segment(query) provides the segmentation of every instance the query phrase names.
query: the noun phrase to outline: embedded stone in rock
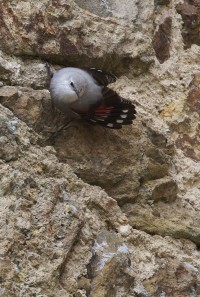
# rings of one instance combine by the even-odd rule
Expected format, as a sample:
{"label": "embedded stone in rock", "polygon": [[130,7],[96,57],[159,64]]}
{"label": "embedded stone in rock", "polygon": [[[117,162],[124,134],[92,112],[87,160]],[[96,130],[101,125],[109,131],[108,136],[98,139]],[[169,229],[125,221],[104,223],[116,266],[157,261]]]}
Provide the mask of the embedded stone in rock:
{"label": "embedded stone in rock", "polygon": [[16,128],[18,124],[18,120],[12,120],[8,118],[7,118],[2,114],[0,114],[0,132],[1,130],[0,137],[0,159],[1,159],[7,162],[9,161],[16,160],[18,157],[20,151],[16,141],[15,133],[17,128]]}
{"label": "embedded stone in rock", "polygon": [[161,179],[148,182],[144,185],[145,191],[148,198],[149,195],[149,199],[150,199],[156,202],[157,201],[162,201],[170,203],[170,202],[174,201],[177,197],[178,188],[176,182],[170,178],[168,177],[166,177]]}
{"label": "embedded stone in rock", "polygon": [[[87,267],[88,276],[91,281],[91,289],[90,296],[116,296],[118,286],[116,284],[120,285],[122,291],[129,292],[131,288],[133,288],[134,283],[134,279],[130,271],[131,262],[129,256],[129,249],[127,245],[123,243],[122,239],[118,234],[104,230],[99,233],[93,247],[93,256],[90,261]],[[109,292],[109,294],[106,293]]]}
{"label": "embedded stone in rock", "polygon": [[14,101],[16,101],[17,100],[19,95],[18,94],[18,89],[15,87],[9,86],[5,86],[0,88],[0,103],[7,107],[9,107],[9,103],[7,106],[8,101],[12,102],[12,104],[10,104],[10,108],[12,108]]}
{"label": "embedded stone in rock", "polygon": [[[56,129],[54,121],[53,122],[56,112],[53,113],[52,104],[51,104],[49,92],[46,90],[33,90],[32,88],[18,87],[9,86],[5,86],[0,89],[0,103],[4,106],[8,108],[13,111],[13,113],[28,125],[34,128],[38,132],[44,130],[44,126],[49,127],[47,126],[54,125],[54,129]],[[60,116],[61,120],[63,118]]]}
{"label": "embedded stone in rock", "polygon": [[130,20],[132,20],[136,18],[138,11],[137,5],[137,1],[135,0],[128,0],[124,1],[116,0],[96,0],[92,1],[88,0],[84,1],[80,0],[75,0],[75,1],[80,7],[100,16],[103,17],[114,16],[112,17],[122,18]]}
{"label": "embedded stone in rock", "polygon": [[12,160],[16,160],[18,158],[19,150],[16,141],[5,136],[1,136],[0,139],[0,159],[1,159],[7,162]]}
{"label": "embedded stone in rock", "polygon": [[170,4],[170,1],[172,0],[154,0],[155,5],[166,5]]}
{"label": "embedded stone in rock", "polygon": [[172,22],[172,18],[169,16],[167,16],[162,22],[159,26],[158,30],[155,34],[153,40],[153,47],[156,53],[156,56],[159,61],[161,64],[165,62],[170,56],[170,48],[171,38]]}
{"label": "embedded stone in rock", "polygon": [[[153,61],[151,43],[151,38],[147,37],[152,30],[152,18],[154,7],[153,2],[148,9],[143,3],[139,5],[137,0],[116,1],[110,0],[94,1],[68,1],[67,4],[62,1],[40,1],[38,4],[21,1],[0,1],[0,8],[1,13],[0,24],[0,49],[9,54],[27,57],[41,57],[55,63],[85,67],[87,66],[92,67],[92,58],[98,59],[94,62],[102,65],[113,63],[107,67],[113,68],[115,67],[119,69],[123,63],[122,59],[131,59],[143,57],[143,61]],[[112,18],[109,19],[96,17],[95,13],[100,16],[102,12],[106,14],[111,11]],[[138,20],[139,26],[138,30],[133,23]],[[140,14],[144,6],[146,11]],[[125,70],[127,67],[122,65]],[[92,12],[88,13],[86,9]]]}
{"label": "embedded stone in rock", "polygon": [[167,144],[167,139],[161,132],[160,134],[158,130],[157,132],[156,130],[149,127],[147,129],[147,133],[148,137],[154,145],[159,147],[160,148],[165,148],[170,147]]}
{"label": "embedded stone in rock", "polygon": [[200,142],[199,135],[200,125],[198,125],[196,133],[194,136],[186,134],[184,134],[180,135],[176,141],[176,146],[184,151],[184,154],[189,157],[195,160],[199,161],[200,159],[200,152],[199,148],[200,146]]}
{"label": "embedded stone in rock", "polygon": [[179,130],[179,134],[176,140],[176,146],[182,150],[186,156],[192,159],[199,161],[200,159],[200,152],[199,148],[200,144],[200,134],[199,136],[200,125],[197,117],[200,115],[200,72],[196,73],[195,72],[192,82],[190,83],[188,95],[186,100],[185,111],[187,115],[182,122],[178,125],[173,128]]}
{"label": "embedded stone in rock", "polygon": [[189,91],[186,103],[189,108],[191,112],[196,112],[200,114],[200,73],[196,73],[190,85],[190,91]]}
{"label": "embedded stone in rock", "polygon": [[200,33],[199,29],[200,19],[200,10],[199,1],[191,1],[185,0],[183,4],[178,4],[176,7],[177,12],[181,15],[183,20],[182,35],[186,49],[191,47],[192,44],[200,45]]}
{"label": "embedded stone in rock", "polygon": [[80,7],[93,13],[102,17],[107,17],[112,15],[111,11],[110,10],[108,5],[107,0],[105,1],[99,0],[89,1],[75,0],[75,1],[79,6]]}
{"label": "embedded stone in rock", "polygon": [[[178,219],[179,213],[177,210],[177,205],[175,206],[170,204],[169,208],[165,203],[165,212],[157,210],[153,211],[151,206],[140,204],[142,205],[136,204],[131,204],[129,203],[123,206],[123,210],[129,219],[129,222],[132,227],[136,229],[142,230],[148,233],[153,235],[158,234],[162,236],[171,236],[177,238],[184,239],[182,238],[188,239],[194,242],[199,245],[200,243],[200,230],[199,226],[194,226],[192,227],[184,221],[184,218],[188,213]],[[166,208],[168,207],[168,213],[166,213]],[[171,214],[171,218],[167,215],[170,213]],[[176,220],[173,220],[175,216]]]}
{"label": "embedded stone in rock", "polygon": [[154,180],[162,178],[168,175],[169,166],[171,157],[170,158],[171,152],[169,153],[167,149],[166,150],[155,146],[148,145],[146,148],[144,157],[143,158],[143,165],[141,169],[141,171],[140,182],[143,183],[147,182],[151,180]]}
{"label": "embedded stone in rock", "polygon": [[200,88],[195,87],[191,89],[188,95],[187,101],[186,103],[188,107],[189,107],[191,111],[195,112],[200,113],[200,99],[199,101],[200,95]]}
{"label": "embedded stone in rock", "polygon": [[[67,162],[73,169],[78,176],[88,183],[94,185],[98,185],[107,191],[111,197],[119,200],[123,200],[129,198],[134,199],[138,192],[140,174],[138,169],[139,163],[142,158],[140,144],[145,141],[144,132],[140,123],[136,121],[131,127],[126,127],[117,132],[112,130],[106,131],[101,127],[97,127],[84,123],[77,124],[62,132],[55,140],[55,147],[57,151],[58,158],[63,162]],[[71,146],[65,146],[68,141]]]}
{"label": "embedded stone in rock", "polygon": [[[45,88],[49,85],[46,66],[45,68],[45,63],[40,60],[36,59],[26,60],[22,59],[19,57],[11,57],[0,51],[0,75],[1,77],[0,86],[7,85],[7,88],[9,88],[9,94],[11,89],[19,85],[25,87],[31,87],[35,89],[41,89]],[[2,90],[6,90],[6,86],[1,90],[1,94]]]}

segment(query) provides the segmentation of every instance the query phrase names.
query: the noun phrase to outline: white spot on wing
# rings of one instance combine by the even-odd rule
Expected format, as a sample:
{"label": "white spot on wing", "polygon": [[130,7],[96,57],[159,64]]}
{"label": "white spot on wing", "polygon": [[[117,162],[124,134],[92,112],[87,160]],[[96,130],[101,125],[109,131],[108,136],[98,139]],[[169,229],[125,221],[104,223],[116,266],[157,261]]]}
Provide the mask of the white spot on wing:
{"label": "white spot on wing", "polygon": [[116,120],[117,123],[123,123],[125,121],[123,120]]}
{"label": "white spot on wing", "polygon": [[128,109],[124,109],[126,110],[122,110],[122,112],[127,113],[128,111]]}
{"label": "white spot on wing", "polygon": [[115,126],[111,123],[108,123],[107,125],[108,127],[112,127]]}
{"label": "white spot on wing", "polygon": [[120,117],[123,118],[127,118],[127,114],[121,114]]}

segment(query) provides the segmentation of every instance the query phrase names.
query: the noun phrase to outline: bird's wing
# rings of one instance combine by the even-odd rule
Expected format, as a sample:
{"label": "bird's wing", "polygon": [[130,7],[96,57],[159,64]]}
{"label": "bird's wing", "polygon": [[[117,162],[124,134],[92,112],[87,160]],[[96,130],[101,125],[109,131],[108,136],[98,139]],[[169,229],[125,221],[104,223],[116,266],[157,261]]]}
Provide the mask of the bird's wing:
{"label": "bird's wing", "polygon": [[104,71],[93,68],[89,68],[88,70],[87,68],[87,72],[96,80],[98,84],[105,87],[109,84],[116,82],[116,77],[112,74],[105,72]]}
{"label": "bird's wing", "polygon": [[106,87],[102,91],[103,96],[102,100],[97,103],[98,104],[93,105],[87,113],[81,113],[82,118],[91,123],[114,129],[118,129],[122,128],[122,125],[127,125],[132,124],[132,121],[137,117],[135,116],[136,112],[135,107],[131,101],[123,98],[119,96],[116,92]]}

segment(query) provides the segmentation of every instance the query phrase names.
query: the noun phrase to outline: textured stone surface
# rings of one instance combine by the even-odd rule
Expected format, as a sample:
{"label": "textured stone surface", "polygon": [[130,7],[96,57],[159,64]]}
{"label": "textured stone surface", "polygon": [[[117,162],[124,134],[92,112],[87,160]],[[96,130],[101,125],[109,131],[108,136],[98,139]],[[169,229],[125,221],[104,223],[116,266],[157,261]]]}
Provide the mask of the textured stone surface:
{"label": "textured stone surface", "polygon": [[[56,296],[71,297],[155,297],[187,297],[200,296],[200,250],[200,187],[199,112],[200,78],[198,29],[199,1],[111,1],[55,1],[43,0],[34,2],[18,1],[0,1],[0,126],[0,292],[2,297],[52,297]],[[100,67],[117,75],[119,80],[111,86],[124,97],[129,98],[135,103],[138,115],[133,125],[118,131],[108,130],[83,123],[75,123],[61,132],[53,139],[50,134],[68,120],[52,107],[48,87],[48,78],[44,60],[48,60],[56,70],[63,65]]]}
{"label": "textured stone surface", "polygon": [[159,26],[158,30],[155,34],[154,38],[153,39],[153,46],[156,53],[156,57],[157,57],[160,63],[162,63],[167,60],[170,56],[170,49],[171,35],[172,19],[169,15],[168,17],[165,17],[165,18]]}
{"label": "textured stone surface", "polygon": [[138,10],[137,0],[126,0],[122,2],[123,1],[115,0],[116,1],[110,0],[96,0],[91,3],[91,1],[87,0],[85,1],[77,0],[75,1],[81,8],[85,9],[102,17],[107,17],[109,16],[121,18],[126,20],[133,21],[137,18]]}
{"label": "textured stone surface", "polygon": [[166,5],[170,4],[171,1],[169,0],[154,0],[155,5]]}
{"label": "textured stone surface", "polygon": [[181,3],[176,6],[177,12],[182,15],[183,20],[183,24],[182,35],[184,40],[185,48],[189,48],[193,44],[195,44],[200,45],[199,23],[200,21],[200,5],[199,0],[189,1],[191,0],[185,0],[184,3]]}
{"label": "textured stone surface", "polygon": [[[85,67],[88,63],[92,66],[90,58],[97,58],[100,65],[105,64],[107,68],[115,68],[119,71],[126,68],[132,64],[140,64],[145,66],[152,61],[152,53],[148,38],[148,31],[152,24],[150,20],[153,13],[154,5],[148,1],[144,1],[136,7],[135,0],[130,0],[126,3],[131,6],[131,12],[124,3],[121,8],[120,1],[111,1],[115,14],[119,15],[123,15],[124,21],[119,17],[104,19],[103,23],[100,18],[94,14],[99,12],[99,6],[85,2],[81,6],[88,8],[88,4],[94,15],[87,10],[82,10],[75,2],[71,0],[66,3],[58,0],[54,1],[46,0],[44,1],[31,3],[22,1],[5,1],[1,2],[0,7],[1,24],[0,29],[0,48],[8,53],[13,53],[18,55],[33,56],[40,56],[50,60],[64,63],[68,65],[72,63],[80,63]],[[128,16],[135,21],[138,19],[143,22],[140,33],[134,30],[135,25],[128,18]],[[102,1],[103,9],[109,11],[106,7],[108,1]],[[123,62],[118,57],[119,55],[123,57]],[[84,58],[80,59],[81,54]],[[146,3],[148,3],[148,10]]]}

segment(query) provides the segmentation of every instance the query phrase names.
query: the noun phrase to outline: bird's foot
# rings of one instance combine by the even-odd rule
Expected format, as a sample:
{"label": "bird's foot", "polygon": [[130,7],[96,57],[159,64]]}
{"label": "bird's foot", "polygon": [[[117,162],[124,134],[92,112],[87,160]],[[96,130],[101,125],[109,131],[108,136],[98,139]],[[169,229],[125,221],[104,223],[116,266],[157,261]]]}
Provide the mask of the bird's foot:
{"label": "bird's foot", "polygon": [[47,129],[50,128],[48,131],[45,129],[46,132],[52,133],[53,134],[49,137],[48,137],[46,141],[53,143],[54,143],[56,138],[60,133],[61,132],[64,130],[65,130],[73,126],[73,124],[72,126],[73,120],[69,120],[68,122],[62,125],[57,129],[53,131],[51,130],[50,129],[52,129],[51,127],[47,127]]}

